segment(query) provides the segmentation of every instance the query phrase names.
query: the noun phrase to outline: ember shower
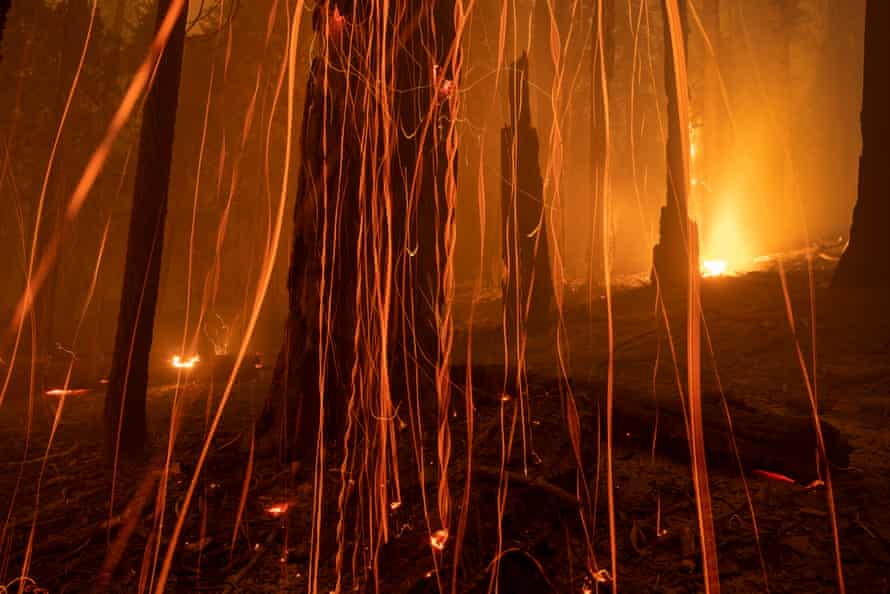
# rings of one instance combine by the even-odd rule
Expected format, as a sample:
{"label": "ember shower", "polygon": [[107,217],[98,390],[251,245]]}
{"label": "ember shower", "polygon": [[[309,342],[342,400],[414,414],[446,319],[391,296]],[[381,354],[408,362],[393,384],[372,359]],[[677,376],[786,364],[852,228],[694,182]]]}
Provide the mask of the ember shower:
{"label": "ember shower", "polygon": [[0,479],[0,592],[615,592],[888,591],[890,516],[887,512],[888,267],[888,76],[890,5],[872,0],[0,0],[0,246],[8,264],[0,298],[0,438],[6,471]]}

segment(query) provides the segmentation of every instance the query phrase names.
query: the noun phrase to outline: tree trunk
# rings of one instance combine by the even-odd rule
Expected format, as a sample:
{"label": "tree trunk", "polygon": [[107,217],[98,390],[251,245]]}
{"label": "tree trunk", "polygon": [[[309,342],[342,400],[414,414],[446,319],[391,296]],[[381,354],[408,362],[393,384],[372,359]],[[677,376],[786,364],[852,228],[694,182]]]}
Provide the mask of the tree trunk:
{"label": "tree trunk", "polygon": [[[452,222],[455,167],[453,145],[456,58],[449,53],[454,36],[452,2],[439,2],[435,8],[417,6],[416,0],[396,0],[384,16],[379,5],[365,2],[319,3],[313,20],[319,56],[312,61],[303,115],[294,233],[288,276],[289,314],[270,393],[256,429],[266,448],[274,439],[282,456],[310,470],[321,442],[344,443],[348,402],[354,402],[350,419],[370,428],[365,434],[381,452],[396,416],[393,400],[418,385],[427,389],[442,363],[443,298],[450,282],[448,232]],[[384,77],[379,90],[367,82]]]}
{"label": "tree trunk", "polygon": [[[188,2],[186,1],[158,64],[155,81],[146,99],[140,135],[140,141],[123,285],[112,366],[105,403],[106,436],[112,451],[118,442],[122,453],[137,455],[146,447],[146,398],[149,362],[158,290],[178,97],[181,76]],[[158,7],[157,28],[166,16],[172,0],[160,0]]]}
{"label": "tree trunk", "polygon": [[868,0],[866,12],[864,83],[861,119],[862,135],[862,154],[860,160],[858,197],[854,212],[849,244],[839,263],[832,282],[835,287],[879,289],[883,291],[890,289],[890,234],[887,229],[890,219],[890,121],[890,77],[886,71],[890,49],[890,4],[884,0]]}
{"label": "tree trunk", "polygon": [[504,243],[503,250],[506,278],[503,290],[509,353],[508,360],[514,365],[522,356],[522,347],[528,326],[542,326],[550,321],[553,298],[548,242],[548,228],[543,196],[543,182],[539,165],[539,139],[530,117],[528,58],[524,55],[511,66],[512,76],[510,85],[511,123],[502,130],[502,219]]}
{"label": "tree trunk", "polygon": [[[667,148],[667,202],[660,213],[660,243],[655,246],[653,256],[653,282],[658,282],[663,288],[686,288],[688,280],[688,266],[686,234],[688,214],[688,196],[684,181],[683,164],[684,160],[682,134],[688,134],[688,130],[681,130],[677,88],[674,76],[674,62],[670,32],[667,20],[667,10],[665,5],[664,45],[665,67],[665,87],[667,95],[667,115],[668,125]],[[684,37],[687,35],[686,8],[685,0],[679,0]],[[682,92],[689,93],[686,88]]]}

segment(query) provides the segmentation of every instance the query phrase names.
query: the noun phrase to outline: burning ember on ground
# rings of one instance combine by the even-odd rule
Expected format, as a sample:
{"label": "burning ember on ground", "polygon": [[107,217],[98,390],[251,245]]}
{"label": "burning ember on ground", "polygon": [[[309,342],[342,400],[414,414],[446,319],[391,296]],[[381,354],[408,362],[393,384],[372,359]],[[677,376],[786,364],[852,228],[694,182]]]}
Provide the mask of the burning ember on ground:
{"label": "burning ember on ground", "polygon": [[58,397],[83,395],[92,391],[89,389],[66,389],[57,388],[53,389],[48,389],[45,393],[46,396],[54,396]]}
{"label": "burning ember on ground", "polygon": [[276,517],[280,516],[288,511],[289,505],[288,503],[281,503],[270,506],[265,509],[266,513]]}
{"label": "burning ember on ground", "polygon": [[440,551],[444,550],[446,544],[449,536],[448,529],[440,529],[433,533],[430,539],[430,543],[432,547],[436,550]]}
{"label": "burning ember on ground", "polygon": [[728,270],[728,266],[726,260],[704,260],[702,263],[702,276],[706,278],[724,276]]}
{"label": "burning ember on ground", "polygon": [[193,369],[200,360],[199,356],[195,355],[189,358],[185,359],[178,355],[173,357],[172,364],[174,368],[183,369]]}

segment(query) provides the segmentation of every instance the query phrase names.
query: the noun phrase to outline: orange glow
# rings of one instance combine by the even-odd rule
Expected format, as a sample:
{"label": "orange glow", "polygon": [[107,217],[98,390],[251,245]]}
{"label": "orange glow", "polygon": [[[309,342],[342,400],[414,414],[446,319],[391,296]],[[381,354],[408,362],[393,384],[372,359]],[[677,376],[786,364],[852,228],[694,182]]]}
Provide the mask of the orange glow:
{"label": "orange glow", "polygon": [[174,368],[183,369],[193,369],[200,360],[199,356],[195,355],[187,359],[184,359],[178,355],[173,357],[172,364]]}
{"label": "orange glow", "polygon": [[728,270],[728,263],[724,260],[703,260],[701,268],[702,276],[706,278],[711,277],[717,277],[724,276]]}
{"label": "orange glow", "polygon": [[440,529],[433,533],[430,539],[430,543],[433,548],[439,551],[444,550],[446,544],[449,536],[448,529]]}

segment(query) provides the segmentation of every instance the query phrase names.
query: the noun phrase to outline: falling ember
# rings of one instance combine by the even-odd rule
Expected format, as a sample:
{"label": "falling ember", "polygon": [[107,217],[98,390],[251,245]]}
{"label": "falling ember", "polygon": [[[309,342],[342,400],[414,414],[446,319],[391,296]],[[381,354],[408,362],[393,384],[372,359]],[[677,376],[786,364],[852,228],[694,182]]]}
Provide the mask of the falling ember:
{"label": "falling ember", "polygon": [[390,507],[392,511],[399,509],[401,506],[401,501],[394,501],[390,503]]}
{"label": "falling ember", "polygon": [[454,89],[454,84],[452,80],[447,79],[442,82],[439,92],[441,99],[447,99],[451,95]]}
{"label": "falling ember", "polygon": [[726,260],[704,260],[702,263],[702,276],[706,278],[723,276],[727,273],[728,267]]}
{"label": "falling ember", "polygon": [[757,469],[752,471],[753,474],[766,478],[773,481],[782,482],[790,484],[796,484],[795,480],[787,476],[782,474],[764,470]]}
{"label": "falling ember", "polygon": [[193,369],[200,360],[199,356],[195,355],[187,359],[184,359],[178,355],[173,357],[172,364],[174,368],[183,369]]}
{"label": "falling ember", "polygon": [[57,388],[55,389],[50,389],[45,392],[45,396],[54,396],[58,397],[67,396],[72,396],[83,395],[92,391],[88,389],[61,389]]}
{"label": "falling ember", "polygon": [[346,25],[345,17],[339,12],[339,7],[335,6],[330,21],[330,33],[332,37],[339,37],[344,30]]}
{"label": "falling ember", "polygon": [[430,543],[433,548],[439,551],[444,550],[446,544],[449,536],[448,529],[441,529],[433,533],[430,539]]}

